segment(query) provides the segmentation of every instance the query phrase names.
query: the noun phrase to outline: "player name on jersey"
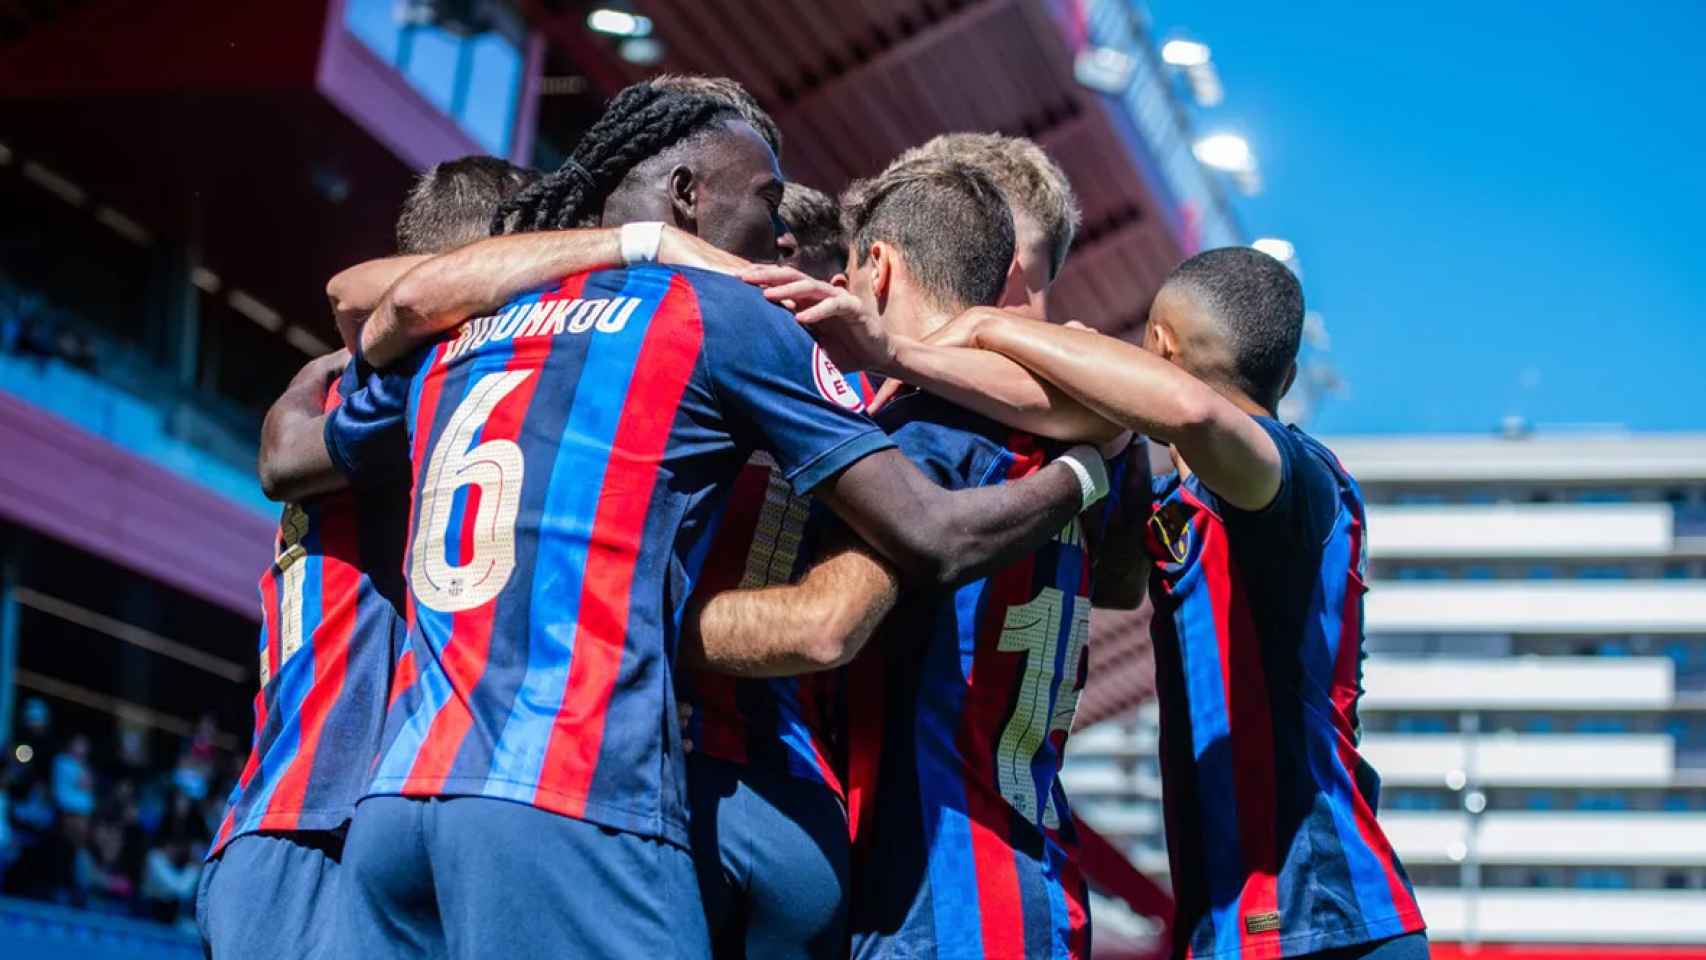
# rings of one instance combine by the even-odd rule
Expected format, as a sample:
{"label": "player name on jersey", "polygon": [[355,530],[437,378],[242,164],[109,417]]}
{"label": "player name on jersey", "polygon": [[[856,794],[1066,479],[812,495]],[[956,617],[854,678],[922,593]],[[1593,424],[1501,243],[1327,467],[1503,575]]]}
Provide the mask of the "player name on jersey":
{"label": "player name on jersey", "polygon": [[622,330],[642,301],[640,297],[619,296],[607,298],[542,299],[536,302],[515,304],[496,314],[472,319],[461,325],[459,337],[445,350],[440,364],[448,364],[467,352],[493,342],[546,335],[579,334],[594,331],[613,334]]}

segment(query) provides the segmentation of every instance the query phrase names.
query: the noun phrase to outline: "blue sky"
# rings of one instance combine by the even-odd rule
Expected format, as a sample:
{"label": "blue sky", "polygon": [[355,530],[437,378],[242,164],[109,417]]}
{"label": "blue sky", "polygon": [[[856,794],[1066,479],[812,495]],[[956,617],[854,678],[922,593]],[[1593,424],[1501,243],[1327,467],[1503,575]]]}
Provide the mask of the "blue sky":
{"label": "blue sky", "polygon": [[1263,194],[1237,202],[1248,232],[1289,238],[1298,248],[1307,300],[1323,314],[1348,392],[1329,400],[1310,426],[1323,433],[1492,430],[1505,414],[1521,414],[1540,427],[1613,423],[1633,429],[1706,429],[1706,59],[1698,46],[1706,26],[1706,4],[1644,2],[1622,11],[1604,2],[1368,4],[1155,1],[1151,3],[1157,41],[1181,34],[1209,44],[1227,93],[1224,105],[1195,115],[1199,133],[1232,130],[1250,139],[1265,181]]}

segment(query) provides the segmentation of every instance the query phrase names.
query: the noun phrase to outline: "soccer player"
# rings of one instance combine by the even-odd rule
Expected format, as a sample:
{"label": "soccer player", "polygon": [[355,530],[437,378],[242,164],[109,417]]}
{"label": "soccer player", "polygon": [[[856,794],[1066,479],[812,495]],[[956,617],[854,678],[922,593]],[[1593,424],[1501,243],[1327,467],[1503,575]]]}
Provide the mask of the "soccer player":
{"label": "soccer player", "polygon": [[[848,678],[849,770],[858,809],[850,924],[854,956],[1088,956],[1085,891],[1048,832],[1060,825],[1055,778],[1087,666],[1091,566],[1076,518],[1033,554],[959,590],[924,591],[904,598]],[[880,177],[854,187],[845,201],[852,238],[849,287],[898,336],[922,339],[967,307],[996,302],[1006,284],[1013,253],[989,238],[1013,236],[1013,217],[992,182],[973,168],[950,161],[923,159],[894,165]],[[936,481],[960,489],[1001,483],[1034,471],[1044,458],[1038,440],[936,396],[917,391],[904,394],[876,415],[895,440]]]}
{"label": "soccer player", "polygon": [[[366,786],[368,766],[377,754],[392,661],[401,644],[401,562],[407,503],[407,486],[381,484],[307,499],[286,506],[277,536],[275,561],[261,579],[260,688],[254,701],[254,742],[204,867],[198,919],[207,951],[212,957],[316,956],[326,949],[327,918],[336,895],[345,829]],[[470,157],[437,165],[420,178],[406,202],[397,226],[398,248],[406,257],[442,252],[483,235],[499,204],[531,181],[535,175],[493,157]],[[319,414],[337,406],[356,384],[345,372],[348,351],[342,350],[307,363],[267,419],[270,435],[292,416]],[[349,321],[361,306],[345,298],[338,315],[340,332],[351,345],[357,330]],[[369,281],[369,308],[379,297]]]}
{"label": "soccer player", "polygon": [[1177,914],[1175,956],[1420,959],[1428,954],[1423,921],[1404,870],[1375,820],[1379,777],[1358,754],[1367,526],[1360,488],[1329,450],[1302,431],[1277,422],[1274,411],[1294,377],[1304,312],[1300,284],[1279,261],[1246,247],[1200,253],[1173,271],[1154,300],[1142,349],[1089,331],[1056,327],[992,311],[972,311],[955,322],[940,342],[995,351],[1019,361],[1112,420],[1169,444],[1175,471],[1158,479],[1149,535],[1165,813]]}
{"label": "soccer player", "polygon": [[[717,957],[845,957],[848,837],[844,795],[831,741],[834,691],[827,672],[792,677],[738,678],[713,671],[721,664],[706,656],[703,669],[683,669],[680,685],[683,702],[694,704],[688,728],[689,825],[708,925]],[[803,576],[819,545],[806,529],[813,501],[793,494],[784,478],[773,473],[774,461],[761,454],[741,470],[710,546],[696,602],[728,590],[792,583]],[[827,283],[845,266],[846,243],[837,202],[820,191],[789,181],[778,213],[787,229],[779,243],[783,263]],[[788,612],[820,633],[823,643],[803,648],[810,655],[795,665],[800,672],[835,666],[860,647],[896,599],[893,588],[866,593],[854,588],[824,591],[833,606],[804,602],[796,590]],[[894,579],[878,559],[864,555],[863,562],[883,570],[878,582]],[[700,612],[689,620],[689,634],[698,633]],[[839,561],[858,564],[859,555]]]}
{"label": "soccer player", "polygon": [[[751,288],[723,275],[642,265],[561,279],[398,364],[327,418],[327,447],[353,478],[386,468],[368,450],[401,414],[409,426],[416,499],[407,565],[410,627],[375,776],[350,832],[348,924],[363,955],[429,952],[459,957],[550,950],[583,956],[697,956],[709,952],[686,846],[684,770],[672,688],[678,625],[717,511],[752,447],[766,447],[797,491],[813,490],[905,574],[928,583],[958,581],[1044,540],[1082,507],[1081,464],[1052,465],[998,497],[948,493],[928,483],[857,410],[833,365],[789,317]],[[562,167],[508,205],[499,220],[511,231],[672,220],[737,255],[774,258],[781,183],[771,148],[725,101],[638,85],[619,94]]]}
{"label": "soccer player", "polygon": [[963,162],[981,170],[993,180],[1012,208],[1015,230],[1015,254],[998,307],[1035,320],[1047,320],[1047,291],[1062,270],[1082,215],[1066,175],[1038,144],[1027,138],[977,132],[945,133],[905,152],[890,165],[897,166],[923,157]]}

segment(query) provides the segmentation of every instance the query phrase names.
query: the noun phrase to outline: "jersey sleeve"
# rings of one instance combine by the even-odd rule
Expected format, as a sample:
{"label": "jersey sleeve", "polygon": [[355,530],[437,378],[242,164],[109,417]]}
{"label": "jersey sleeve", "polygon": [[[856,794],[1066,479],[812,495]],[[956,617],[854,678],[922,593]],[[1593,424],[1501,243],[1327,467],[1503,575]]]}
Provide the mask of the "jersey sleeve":
{"label": "jersey sleeve", "polygon": [[1221,501],[1229,520],[1234,517],[1272,529],[1283,528],[1294,535],[1300,545],[1317,546],[1332,528],[1338,510],[1337,477],[1328,465],[1312,453],[1291,429],[1271,418],[1255,417],[1256,421],[1269,435],[1275,444],[1281,461],[1281,484],[1272,502],[1260,511],[1241,511]]}
{"label": "jersey sleeve", "polygon": [[[975,432],[954,428],[927,415],[928,411],[910,411],[908,405],[940,407],[934,398],[915,394],[892,403],[884,412],[883,422],[896,446],[935,484],[949,490],[961,490],[985,486],[1005,479],[1005,468],[1012,458],[1003,456],[1005,450]],[[892,419],[887,415],[891,411],[899,415]]]}
{"label": "jersey sleeve", "polygon": [[385,371],[375,371],[353,360],[344,382],[355,387],[346,391],[342,401],[325,417],[324,440],[332,462],[355,486],[388,480],[408,468],[407,402],[413,378],[414,364],[403,364]]}
{"label": "jersey sleeve", "polygon": [[863,457],[894,445],[863,412],[863,402],[816,344],[787,311],[767,302],[757,289],[732,278],[696,271],[690,277],[699,300],[706,344],[704,354],[711,385],[737,432],[747,432],[752,443],[770,453],[796,493],[806,493]]}

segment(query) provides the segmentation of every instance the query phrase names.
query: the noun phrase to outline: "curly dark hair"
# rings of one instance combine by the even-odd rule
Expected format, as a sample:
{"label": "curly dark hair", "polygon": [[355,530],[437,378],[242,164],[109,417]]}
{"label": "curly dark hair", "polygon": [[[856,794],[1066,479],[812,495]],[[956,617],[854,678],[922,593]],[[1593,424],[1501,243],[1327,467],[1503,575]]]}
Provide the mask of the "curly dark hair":
{"label": "curly dark hair", "polygon": [[728,120],[744,120],[737,108],[725,99],[661,89],[646,81],[628,87],[618,93],[561,166],[499,207],[490,227],[493,234],[572,228],[596,223],[605,202],[637,165],[669,148],[713,131]]}

